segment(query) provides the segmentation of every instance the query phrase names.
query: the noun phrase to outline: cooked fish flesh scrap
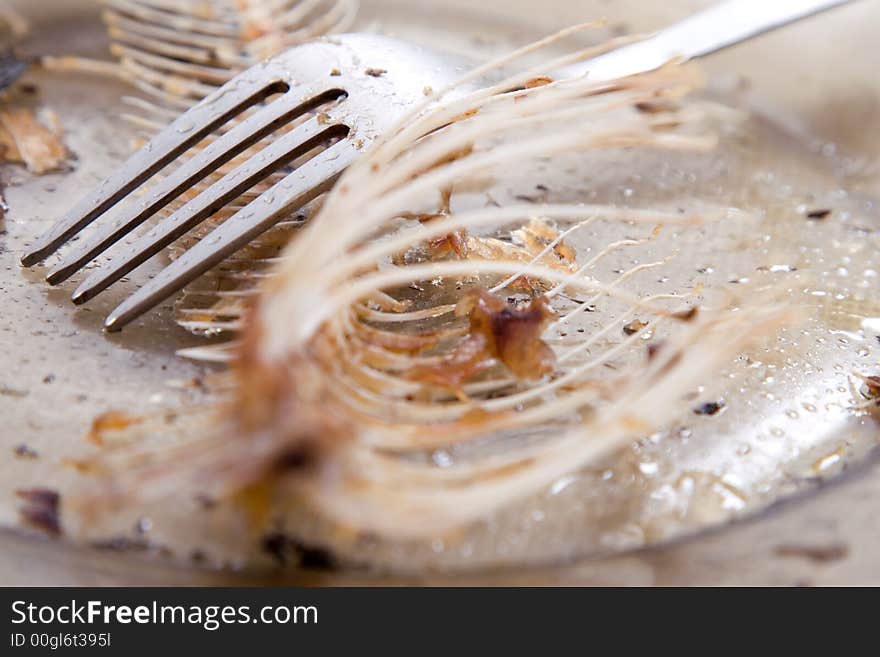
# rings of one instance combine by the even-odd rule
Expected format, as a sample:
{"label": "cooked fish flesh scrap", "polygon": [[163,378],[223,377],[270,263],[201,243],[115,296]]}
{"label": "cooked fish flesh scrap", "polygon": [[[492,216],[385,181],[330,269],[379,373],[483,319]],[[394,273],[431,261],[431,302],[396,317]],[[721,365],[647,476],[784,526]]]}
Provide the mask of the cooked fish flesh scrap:
{"label": "cooked fish flesh scrap", "polygon": [[8,162],[23,163],[29,171],[39,175],[66,168],[69,160],[69,152],[62,141],[63,132],[59,117],[49,110],[43,110],[40,118],[29,108],[12,104],[3,101],[0,105],[0,144],[3,159]]}
{"label": "cooked fish flesh scrap", "polygon": [[26,20],[4,2],[0,2],[0,56],[0,143],[0,161],[24,164],[29,171],[38,175],[63,169],[68,165],[69,153],[62,141],[63,131],[60,118],[49,109],[35,110],[22,97],[22,93],[11,87],[27,68],[27,64],[16,57],[11,47],[29,32],[29,26]]}

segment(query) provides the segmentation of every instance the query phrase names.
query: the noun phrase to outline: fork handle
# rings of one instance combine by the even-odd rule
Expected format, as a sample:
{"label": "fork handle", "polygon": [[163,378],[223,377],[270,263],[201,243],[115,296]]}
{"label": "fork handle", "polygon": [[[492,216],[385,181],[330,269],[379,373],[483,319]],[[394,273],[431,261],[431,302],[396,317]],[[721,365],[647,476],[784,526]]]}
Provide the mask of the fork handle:
{"label": "fork handle", "polygon": [[685,60],[706,55],[798,20],[855,0],[728,0],[689,17],[668,27],[646,39],[620,48],[580,64],[565,68],[558,77],[572,77],[587,74],[589,78],[601,81],[653,70],[675,59]]}

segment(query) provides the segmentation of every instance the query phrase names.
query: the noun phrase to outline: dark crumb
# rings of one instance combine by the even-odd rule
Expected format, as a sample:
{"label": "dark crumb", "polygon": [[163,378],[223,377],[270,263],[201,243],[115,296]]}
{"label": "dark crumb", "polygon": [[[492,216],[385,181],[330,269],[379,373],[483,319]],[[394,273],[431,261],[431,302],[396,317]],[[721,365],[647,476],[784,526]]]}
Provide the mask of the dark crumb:
{"label": "dark crumb", "polygon": [[549,191],[549,189],[546,185],[540,184],[539,184],[535,186],[538,191],[547,192]]}
{"label": "dark crumb", "polygon": [[288,546],[288,538],[282,533],[275,532],[265,535],[260,543],[263,551],[274,557],[280,566],[286,565],[287,558],[286,554]]}
{"label": "dark crumb", "polygon": [[664,345],[664,341],[659,341],[648,344],[647,349],[647,355],[649,361],[654,359]]}
{"label": "dark crumb", "polygon": [[655,114],[669,112],[675,109],[674,105],[666,102],[638,102],[633,106],[640,112],[650,114]]}
{"label": "dark crumb", "polygon": [[819,220],[827,218],[831,214],[832,210],[827,208],[823,208],[809,211],[805,213],[807,219],[815,220]]}
{"label": "dark crumb", "polygon": [[779,557],[794,557],[803,558],[818,563],[825,563],[840,560],[848,556],[849,552],[848,546],[844,544],[833,543],[825,546],[810,546],[789,544],[776,547],[774,551]]}
{"label": "dark crumb", "polygon": [[108,551],[121,552],[139,552],[151,549],[150,543],[143,539],[134,539],[122,536],[109,539],[92,542],[91,546],[96,549]]}
{"label": "dark crumb", "polygon": [[295,471],[304,470],[317,463],[319,459],[316,443],[308,441],[304,441],[299,444],[281,453],[275,460],[272,468],[274,473],[285,473]]}
{"label": "dark crumb", "polygon": [[33,449],[25,443],[22,443],[14,447],[13,451],[15,455],[20,458],[35,459],[39,456],[38,452]]}
{"label": "dark crumb", "polygon": [[374,77],[382,77],[387,71],[386,69],[372,68],[368,68],[363,72],[367,75]]}
{"label": "dark crumb", "polygon": [[196,549],[191,552],[190,556],[190,560],[194,563],[201,564],[207,560],[207,556],[203,550]]}
{"label": "dark crumb", "polygon": [[21,84],[17,87],[23,94],[33,95],[39,93],[39,87],[35,84],[26,82]]}
{"label": "dark crumb", "polygon": [[339,76],[341,75],[341,71],[337,68],[335,68],[330,71],[330,76]]}
{"label": "dark crumb", "polygon": [[60,501],[60,495],[56,490],[41,488],[35,488],[31,489],[20,489],[16,490],[16,496],[28,503],[57,507]]}
{"label": "dark crumb", "polygon": [[289,558],[300,567],[317,570],[328,570],[335,569],[337,565],[336,560],[330,552],[322,548],[307,545],[292,538],[281,532],[273,532],[264,536],[262,540],[262,548],[265,552],[274,557],[280,566],[286,566]]}
{"label": "dark crumb", "polygon": [[712,416],[716,414],[725,407],[725,402],[721,401],[715,402],[707,402],[693,409],[693,413],[700,415],[705,415]]}
{"label": "dark crumb", "polygon": [[637,333],[643,329],[648,324],[637,319],[630,322],[623,326],[623,332],[627,335],[633,335]]}
{"label": "dark crumb", "polygon": [[56,378],[54,374],[50,373],[45,376],[42,380],[44,384],[49,384],[54,382]]}
{"label": "dark crumb", "polygon": [[195,498],[196,503],[204,510],[212,510],[217,507],[218,502],[213,498],[205,494],[197,494]]}
{"label": "dark crumb", "polygon": [[16,491],[16,496],[24,501],[19,510],[20,517],[24,523],[54,536],[60,535],[61,529],[59,515],[60,496],[58,492],[50,489],[36,488],[32,489],[20,489]]}

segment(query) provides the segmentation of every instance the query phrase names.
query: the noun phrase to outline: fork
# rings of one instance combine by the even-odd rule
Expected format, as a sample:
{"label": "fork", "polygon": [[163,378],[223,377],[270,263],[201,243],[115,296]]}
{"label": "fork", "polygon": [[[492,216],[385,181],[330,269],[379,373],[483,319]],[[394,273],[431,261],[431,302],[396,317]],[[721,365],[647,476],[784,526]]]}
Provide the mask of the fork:
{"label": "fork", "polygon": [[[145,196],[123,205],[117,216],[62,257],[46,278],[54,286],[64,281],[191,188],[250,147],[284,127],[299,122],[150,229],[93,270],[72,294],[74,304],[85,303],[256,185],[308,153],[313,155],[179,256],[114,309],[105,320],[105,330],[116,331],[188,284],[304,205],[330,189],[355,158],[431,92],[454,83],[469,67],[466,61],[407,42],[377,35],[349,34],[321,39],[289,50],[243,72],[173,121],[30,246],[20,260],[27,268],[42,261],[199,142],[249,110],[253,111],[161,180]],[[669,62],[701,56],[791,22],[854,0],[729,0],[682,21],[646,39],[559,71],[557,78],[581,75],[600,81],[652,70]]]}

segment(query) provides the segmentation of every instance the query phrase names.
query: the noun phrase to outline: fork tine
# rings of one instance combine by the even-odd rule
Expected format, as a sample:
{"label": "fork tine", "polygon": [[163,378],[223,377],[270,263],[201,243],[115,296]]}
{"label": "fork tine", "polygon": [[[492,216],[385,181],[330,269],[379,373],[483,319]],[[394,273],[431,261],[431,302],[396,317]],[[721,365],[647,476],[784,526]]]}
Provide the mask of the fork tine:
{"label": "fork tine", "polygon": [[343,93],[338,90],[323,91],[318,93],[305,89],[297,89],[268,105],[207,146],[202,152],[188,160],[151,190],[150,201],[129,203],[122,211],[119,217],[64,258],[47,276],[47,281],[53,285],[63,282],[86,264],[145,221],[200,180],[291,119]]}
{"label": "fork tine", "polygon": [[342,124],[324,125],[316,118],[312,118],[262,150],[257,157],[252,157],[209,187],[128,247],[126,253],[106,262],[88,277],[75,291],[72,298],[75,303],[80,304],[89,300],[213,214],[218,207],[223,207],[279,168],[333,136],[342,136],[349,129]]}
{"label": "fork tine", "polygon": [[104,323],[107,331],[117,331],[147,310],[153,307],[245,245],[279,221],[285,214],[307,203],[330,188],[341,173],[355,158],[358,152],[348,140],[342,140],[308,161],[227,220],[168,266],[111,312]]}
{"label": "fork tine", "polygon": [[134,153],[123,165],[93,192],[85,198],[34,243],[20,260],[23,266],[31,266],[43,260],[65,242],[121,200],[125,196],[216,128],[235,116],[269,93],[282,82],[276,78],[253,80],[238,77],[232,80],[179,117],[150,141],[148,145]]}

